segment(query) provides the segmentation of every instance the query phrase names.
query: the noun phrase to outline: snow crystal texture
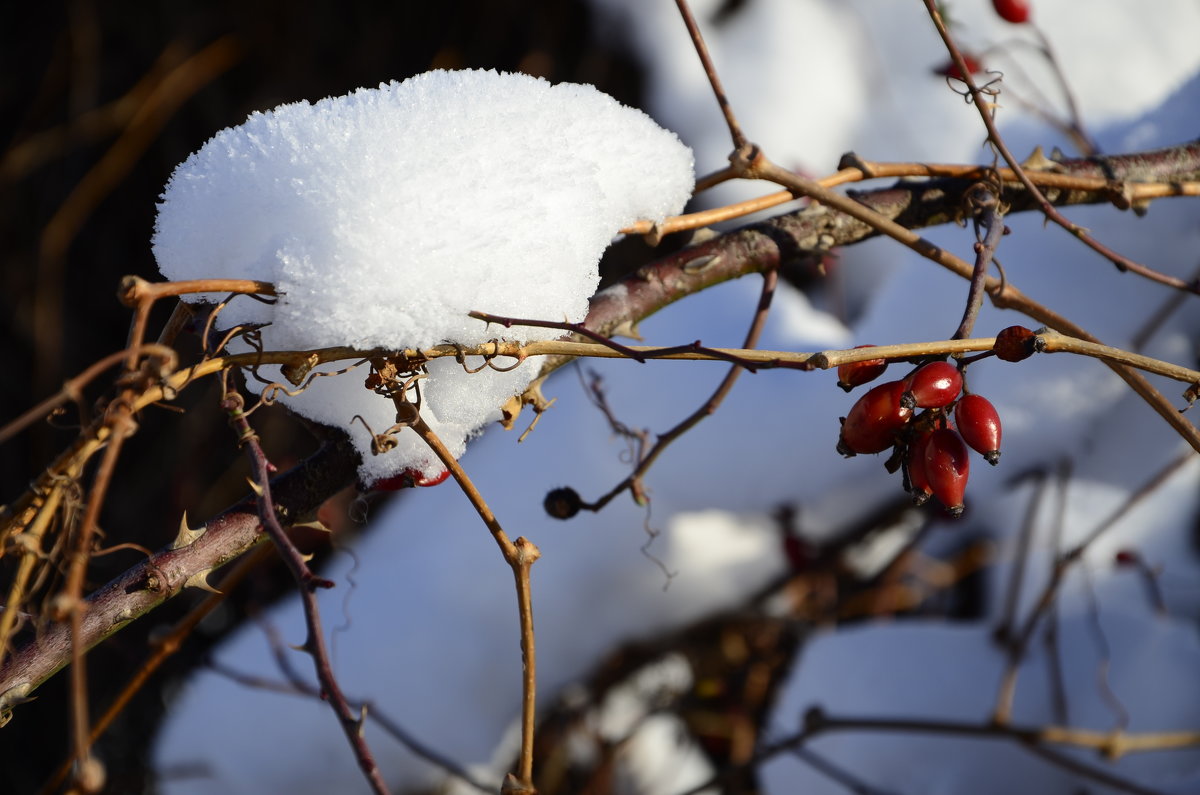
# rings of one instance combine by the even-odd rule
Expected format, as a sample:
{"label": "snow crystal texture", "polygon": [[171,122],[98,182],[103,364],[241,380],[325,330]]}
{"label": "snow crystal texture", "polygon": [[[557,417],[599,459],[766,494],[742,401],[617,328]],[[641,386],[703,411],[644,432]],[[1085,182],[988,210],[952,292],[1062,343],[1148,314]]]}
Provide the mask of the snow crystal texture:
{"label": "snow crystal texture", "polygon": [[[274,307],[240,297],[221,313],[221,323],[270,322],[263,339],[269,349],[427,347],[447,340],[469,345],[493,339],[544,339],[558,336],[556,330],[490,327],[466,316],[472,309],[515,317],[580,321],[597,284],[599,258],[618,230],[643,217],[658,220],[681,211],[693,186],[692,154],[674,134],[594,88],[490,71],[436,71],[315,103],[299,102],[250,116],[244,124],[220,132],[176,169],[162,196],[152,246],[161,271],[168,279],[245,278],[274,282],[282,295]],[[464,438],[495,414],[499,402],[523,389],[535,372],[528,364],[508,379],[465,378],[443,367],[424,389],[425,417],[455,453],[462,453]],[[392,424],[390,403],[363,390],[361,377],[350,376],[354,384],[331,386],[328,378],[288,404],[320,422],[345,426],[360,413],[379,431]],[[364,465],[365,472],[383,476],[413,464],[427,469],[432,460],[413,439],[398,452]],[[365,453],[369,439],[360,425],[353,433]]]}

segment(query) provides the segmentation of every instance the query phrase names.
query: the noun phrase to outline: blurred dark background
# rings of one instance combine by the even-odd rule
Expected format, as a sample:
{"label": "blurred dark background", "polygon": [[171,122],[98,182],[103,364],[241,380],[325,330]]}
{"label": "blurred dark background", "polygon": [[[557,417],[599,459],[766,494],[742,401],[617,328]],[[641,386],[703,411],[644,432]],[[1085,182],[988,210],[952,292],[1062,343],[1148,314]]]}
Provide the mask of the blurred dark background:
{"label": "blurred dark background", "polygon": [[[250,112],[301,99],[313,100],[436,68],[487,67],[593,84],[628,104],[639,105],[640,75],[630,56],[595,39],[590,9],[577,0],[463,0],[444,2],[107,2],[73,0],[6,4],[0,15],[0,268],[6,377],[0,380],[0,425],[58,390],[65,379],[124,346],[131,314],[115,297],[121,275],[158,276],[149,246],[157,197],[176,165],[220,129],[242,122]],[[139,417],[140,431],[125,447],[100,524],[105,543],[135,542],[153,550],[171,541],[184,509],[196,523],[243,496],[245,470],[210,385],[190,388],[177,403],[186,414],[153,409]],[[167,668],[158,674],[98,745],[112,792],[154,791],[145,763],[162,705],[161,689],[202,658],[206,648],[242,616],[249,603],[270,599],[279,580],[263,574],[236,593],[222,620],[209,622]],[[65,676],[57,676],[0,731],[0,792],[35,792],[69,751]],[[88,668],[93,717],[146,656],[148,635],[181,615],[198,597],[188,593],[91,653]],[[81,413],[72,406],[60,416],[36,424],[0,449],[0,502],[10,503],[77,433]],[[284,467],[315,447],[309,436],[281,415],[265,415],[257,423],[271,459]],[[89,571],[89,590],[141,559],[137,550],[123,550],[97,559]],[[109,373],[86,390],[84,406],[104,395],[112,380]],[[148,334],[153,340],[171,308],[161,301]],[[9,581],[15,555],[0,557],[0,582]]]}

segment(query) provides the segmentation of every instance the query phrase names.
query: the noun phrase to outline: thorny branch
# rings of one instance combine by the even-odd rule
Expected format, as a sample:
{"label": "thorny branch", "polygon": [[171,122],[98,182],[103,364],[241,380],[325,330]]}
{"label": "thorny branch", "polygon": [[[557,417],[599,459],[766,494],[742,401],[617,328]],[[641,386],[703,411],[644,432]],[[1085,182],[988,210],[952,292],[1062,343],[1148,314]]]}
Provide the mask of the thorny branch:
{"label": "thorny branch", "polygon": [[[718,236],[650,263],[593,298],[583,328],[608,338],[676,301],[730,279],[779,267],[784,262],[816,262],[833,247],[849,245],[880,234],[876,227],[834,207],[818,204]],[[190,577],[220,566],[247,550],[261,535],[251,503],[243,503],[209,522],[206,534],[181,549],[166,548],[90,595],[79,638],[88,649],[179,591]],[[853,194],[853,203],[910,230],[944,223],[955,218],[966,191],[987,171],[969,166],[969,179],[939,178]],[[1094,177],[1118,185],[1145,182],[1167,183],[1200,179],[1200,140],[1175,147],[1131,155],[1059,161],[1054,172],[1069,177]],[[0,512],[0,540],[25,528],[46,509],[64,478],[72,480],[112,436],[112,429],[97,420],[51,463],[29,491]],[[6,714],[69,661],[69,632],[63,623],[51,623],[41,637],[17,649],[0,666],[0,714]],[[308,510],[353,481],[357,458],[348,445],[336,444],[325,449],[271,486],[277,501],[295,512]],[[257,361],[304,365],[312,352],[286,352],[275,357],[268,353],[215,358],[164,376],[161,382],[145,388],[130,405],[134,413],[158,401],[171,399],[190,383],[231,366],[252,366]],[[1059,206],[1111,202],[1111,192],[1102,190],[1054,189],[1049,196]],[[597,354],[592,344],[587,351],[564,349],[545,358],[537,386],[553,370],[579,353]],[[1010,214],[1036,209],[1026,191],[1007,188],[1005,195]],[[350,349],[323,351],[324,360],[361,358],[364,353]],[[828,365],[851,360],[862,352],[847,351],[825,360]],[[462,354],[448,345],[442,355]],[[748,358],[762,352],[736,352]]]}
{"label": "thorny branch", "polygon": [[[197,531],[183,526],[177,539],[88,596],[80,636],[86,648],[91,648],[189,586],[199,587],[208,573],[239,557],[264,538],[255,499],[247,498],[215,517]],[[276,509],[296,518],[314,511],[325,499],[354,482],[358,459],[347,441],[329,441],[307,460],[269,482]],[[66,623],[50,623],[36,639],[13,651],[0,668],[0,715],[8,714],[14,706],[29,698],[37,687],[69,663],[71,631]]]}
{"label": "thorny branch", "polygon": [[996,150],[1013,171],[1044,215],[1053,222],[1069,232],[1086,245],[1110,261],[1121,271],[1130,271],[1149,279],[1176,286],[1168,281],[1163,281],[1162,274],[1144,265],[1135,262],[1095,240],[1086,229],[1070,221],[1061,214],[1026,174],[1025,170],[1008,148],[998,131],[993,116],[993,104],[987,101],[975,81],[941,16],[936,0],[924,0],[930,16],[937,30],[956,65],[987,130],[989,139]]}
{"label": "thorny branch", "polygon": [[324,700],[329,702],[372,790],[381,795],[386,795],[388,788],[362,732],[363,717],[353,713],[334,674],[326,646],[315,591],[320,588],[331,588],[335,584],[312,573],[302,555],[283,529],[271,490],[270,477],[271,466],[243,411],[244,405],[241,395],[227,387],[222,403],[238,436],[238,445],[245,448],[253,472],[259,521],[299,586],[299,593],[305,616],[307,636],[302,648],[311,656]]}

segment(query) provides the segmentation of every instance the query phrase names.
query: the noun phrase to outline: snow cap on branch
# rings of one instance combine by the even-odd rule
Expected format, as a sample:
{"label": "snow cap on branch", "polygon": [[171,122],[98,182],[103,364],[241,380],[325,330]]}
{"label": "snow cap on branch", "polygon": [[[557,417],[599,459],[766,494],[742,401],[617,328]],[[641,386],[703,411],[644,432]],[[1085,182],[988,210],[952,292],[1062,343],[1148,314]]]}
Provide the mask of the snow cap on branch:
{"label": "snow cap on branch", "polygon": [[[490,71],[436,71],[311,104],[302,101],[251,115],[243,125],[221,131],[175,170],[161,198],[152,246],[161,271],[168,279],[245,278],[274,282],[281,294],[274,306],[239,297],[219,316],[224,328],[243,322],[271,323],[262,333],[268,349],[304,349],[342,345],[360,347],[427,347],[447,340],[470,346],[494,338],[524,340],[553,338],[555,330],[489,327],[466,316],[472,310],[519,317],[582,321],[597,283],[599,258],[617,230],[643,217],[658,220],[681,211],[693,186],[692,154],[674,134],[594,88]],[[434,461],[412,433],[401,434],[399,449],[372,461],[366,431],[350,419],[361,413],[378,433],[394,423],[392,403],[363,389],[361,376],[319,379],[288,406],[314,420],[348,428],[364,454],[363,476],[369,481],[411,467],[435,469]],[[453,363],[436,363],[422,387],[422,415],[456,455],[463,452],[466,437],[497,414],[500,402],[525,387],[536,369],[526,363],[504,379],[489,371],[470,378]]]}

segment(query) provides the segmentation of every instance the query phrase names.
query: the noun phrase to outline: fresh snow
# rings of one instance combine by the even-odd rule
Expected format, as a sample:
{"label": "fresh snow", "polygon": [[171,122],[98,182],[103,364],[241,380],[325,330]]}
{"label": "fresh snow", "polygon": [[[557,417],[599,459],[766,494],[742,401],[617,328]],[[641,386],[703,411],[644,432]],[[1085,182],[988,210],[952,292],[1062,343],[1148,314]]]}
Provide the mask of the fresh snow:
{"label": "fresh snow", "polygon": [[[284,105],[219,133],[175,170],[162,196],[152,245],[162,273],[170,279],[237,278],[274,282],[282,295],[274,306],[240,297],[219,315],[224,328],[243,323],[271,323],[262,333],[267,350],[300,350],[334,346],[422,348],[449,341],[471,346],[492,339],[552,339],[561,332],[547,329],[490,326],[466,316],[472,309],[510,317],[582,321],[597,283],[599,258],[618,230],[641,218],[661,219],[680,211],[690,194],[693,180],[691,152],[639,110],[623,106],[594,88],[490,71],[436,71],[340,97]],[[293,410],[318,421],[348,429],[364,458],[362,472],[368,481],[412,468],[440,468],[414,433],[402,434],[397,450],[373,458],[365,427],[350,420],[360,414],[377,433],[395,423],[392,402],[366,390],[358,376],[318,379],[300,396],[284,399]],[[466,439],[537,374],[533,364],[491,379],[470,378],[454,362],[438,362],[421,386],[423,417],[457,456],[463,452]]]}
{"label": "fresh snow", "polygon": [[[649,514],[625,499],[562,524],[543,515],[539,503],[548,489],[568,483],[592,499],[625,476],[624,448],[568,370],[546,385],[557,402],[522,446],[501,432],[475,440],[463,461],[506,527],[535,541],[545,553],[533,569],[541,703],[574,691],[606,652],[625,640],[649,638],[735,604],[783,570],[777,529],[763,513],[786,501],[800,504],[803,531],[818,542],[900,491],[874,455],[842,461],[834,451],[837,421],[853,400],[835,387],[833,373],[762,372],[744,377],[719,412],[668,450],[646,479],[654,499]],[[1074,463],[1066,493],[1050,488],[1035,516],[1033,553],[1018,607],[1026,615],[1048,575],[1055,551],[1085,538],[1153,474],[1187,449],[1159,417],[1096,361],[1057,353],[1020,363],[984,362],[971,369],[971,388],[995,401],[1005,423],[1004,457],[995,469],[975,459],[964,520],[938,525],[925,544],[934,555],[976,536],[995,540],[997,563],[984,585],[989,611],[983,621],[955,624],[909,621],[831,628],[808,638],[769,725],[774,739],[795,731],[805,710],[817,704],[840,716],[983,721],[994,702],[1001,656],[989,637],[1007,590],[1018,532],[1036,488],[1018,473]],[[340,587],[321,596],[326,617],[348,615],[348,625],[334,632],[337,671],[348,692],[377,699],[418,737],[495,783],[513,755],[520,668],[511,575],[460,493],[445,487],[420,492],[371,518],[376,527],[326,571]],[[851,0],[750,0],[720,29],[709,22],[719,0],[692,3],[747,132],[778,162],[825,174],[845,147],[874,159],[979,160],[985,156],[977,113],[928,72],[943,56],[920,4]],[[1200,728],[1196,621],[1200,616],[1200,571],[1191,539],[1200,507],[1200,463],[1194,458],[1094,544],[1065,582],[1059,603],[1070,724],[1107,731],[1118,718],[1098,685],[1103,669],[1135,732]],[[1034,8],[1105,151],[1173,144],[1193,138],[1200,99],[1200,51],[1192,44],[1200,10],[1191,0],[1139,4],[1097,0],[1081,18],[1077,2],[1038,0]],[[183,687],[156,742],[159,770],[201,761],[209,778],[163,780],[165,793],[366,791],[327,705],[242,687],[212,673],[199,673]],[[781,290],[762,346],[809,351],[839,345],[944,338],[959,322],[966,285],[895,245],[875,240],[843,253],[831,284],[863,299],[861,313],[843,323],[803,295]],[[845,731],[817,739],[811,749],[880,791],[901,795],[974,792],[1108,792],[1003,741]],[[1126,345],[1168,292],[1114,269],[1033,215],[1012,218],[999,252],[1009,279],[1112,345]],[[702,173],[720,167],[729,144],[671,3],[597,0],[613,33],[635,44],[650,67],[652,113],[694,146]],[[583,366],[602,375],[609,403],[628,426],[663,431],[702,402],[723,375],[723,365],[597,361]],[[1169,273],[1190,276],[1200,244],[1195,199],[1157,201],[1144,219],[1106,207],[1074,209],[1069,215],[1124,253]],[[640,332],[653,343],[738,344],[758,298],[758,280],[748,278],[693,297],[643,322]],[[702,760],[668,717],[642,725],[621,764],[626,792],[672,795],[704,778]],[[1181,795],[1200,789],[1200,759],[1189,751],[1130,756],[1110,769],[1156,790]],[[821,795],[848,791],[796,756],[783,754],[762,767],[765,792]],[[1149,342],[1145,353],[1180,363],[1195,362],[1200,315],[1186,303]],[[1015,718],[1024,724],[1048,721],[1046,657],[1040,636],[1019,682]],[[367,735],[390,781],[418,785],[445,779],[369,726]],[[972,48],[1029,35],[994,19],[988,3],[960,1],[952,5]],[[266,676],[277,675],[260,629],[247,625],[215,652],[222,662]],[[1011,146],[1022,155],[1036,144],[1068,146],[1059,134],[1004,99],[1000,120]],[[669,678],[650,668],[619,689],[591,716],[597,727],[623,727],[638,716],[638,687]],[[1154,614],[1141,576],[1111,563],[1120,549],[1134,549],[1159,570],[1168,616]],[[937,244],[969,257],[971,231],[946,226],[926,233]],[[269,616],[292,643],[304,638],[300,610],[289,603]],[[985,307],[977,331],[984,335],[1026,319]],[[669,584],[657,564],[640,553],[647,527],[662,532],[648,550],[678,575]],[[673,657],[662,664],[679,684],[690,676]],[[1086,752],[1073,758],[1104,769],[1105,760]],[[1175,400],[1183,385],[1153,378]],[[1024,65],[1035,60],[1024,50],[1009,48]],[[1120,42],[1119,58],[1096,41]],[[1006,63],[1006,86],[1022,80]]]}

